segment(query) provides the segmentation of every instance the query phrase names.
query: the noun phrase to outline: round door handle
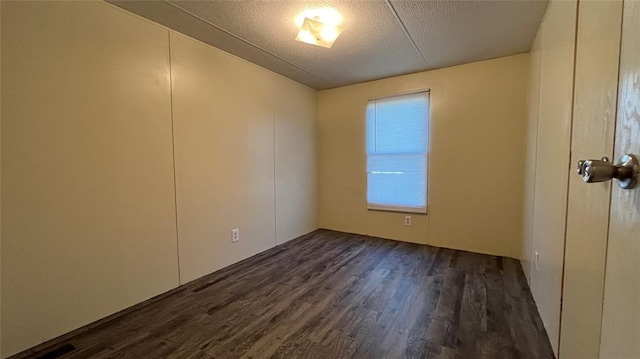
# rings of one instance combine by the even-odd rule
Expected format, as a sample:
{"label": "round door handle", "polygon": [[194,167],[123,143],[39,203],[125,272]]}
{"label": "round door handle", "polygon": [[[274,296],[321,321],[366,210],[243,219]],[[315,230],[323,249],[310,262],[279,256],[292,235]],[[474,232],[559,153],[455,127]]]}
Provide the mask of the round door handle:
{"label": "round door handle", "polygon": [[624,154],[614,166],[605,156],[600,160],[582,160],[578,161],[578,174],[582,176],[584,182],[590,183],[603,182],[616,178],[619,182],[619,186],[624,189],[630,189],[636,186],[640,172],[640,164],[637,157],[632,154]]}
{"label": "round door handle", "polygon": [[584,173],[584,168],[585,160],[579,160],[577,166],[577,172],[579,175],[583,175]]}

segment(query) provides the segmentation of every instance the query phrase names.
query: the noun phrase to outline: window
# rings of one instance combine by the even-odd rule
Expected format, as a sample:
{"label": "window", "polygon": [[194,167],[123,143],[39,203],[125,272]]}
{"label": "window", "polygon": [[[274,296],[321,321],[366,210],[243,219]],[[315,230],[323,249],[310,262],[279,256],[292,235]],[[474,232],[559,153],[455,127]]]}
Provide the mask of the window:
{"label": "window", "polygon": [[367,140],[367,196],[369,209],[421,213],[426,213],[427,205],[427,165],[428,143],[429,101],[429,91],[368,101],[366,114]]}

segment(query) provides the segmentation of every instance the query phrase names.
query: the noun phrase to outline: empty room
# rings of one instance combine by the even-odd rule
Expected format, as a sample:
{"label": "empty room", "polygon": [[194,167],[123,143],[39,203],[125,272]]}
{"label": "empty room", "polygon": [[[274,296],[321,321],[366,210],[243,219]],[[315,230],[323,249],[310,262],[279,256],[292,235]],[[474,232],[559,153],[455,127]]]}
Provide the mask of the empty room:
{"label": "empty room", "polygon": [[640,0],[77,0],[0,0],[0,359],[265,358],[640,359]]}

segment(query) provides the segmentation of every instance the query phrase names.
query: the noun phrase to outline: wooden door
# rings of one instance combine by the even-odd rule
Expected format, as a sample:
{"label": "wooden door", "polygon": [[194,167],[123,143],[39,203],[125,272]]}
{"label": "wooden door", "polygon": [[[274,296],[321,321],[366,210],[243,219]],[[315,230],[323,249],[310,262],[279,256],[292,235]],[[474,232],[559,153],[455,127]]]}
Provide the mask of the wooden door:
{"label": "wooden door", "polygon": [[[607,254],[600,354],[600,358],[607,359],[640,358],[640,188],[626,190],[619,188],[615,183],[612,190],[609,234]],[[620,61],[619,88],[615,142],[614,159],[618,158],[624,153],[640,154],[640,1],[626,0],[624,4]]]}
{"label": "wooden door", "polygon": [[575,172],[575,165],[579,159],[609,157],[613,156],[618,80],[618,66],[623,2],[617,1],[580,1],[577,27],[573,117],[571,148],[572,165],[570,169],[566,233],[559,354],[559,358],[597,358],[599,353],[605,270],[611,186],[617,186],[611,181],[587,185]]}

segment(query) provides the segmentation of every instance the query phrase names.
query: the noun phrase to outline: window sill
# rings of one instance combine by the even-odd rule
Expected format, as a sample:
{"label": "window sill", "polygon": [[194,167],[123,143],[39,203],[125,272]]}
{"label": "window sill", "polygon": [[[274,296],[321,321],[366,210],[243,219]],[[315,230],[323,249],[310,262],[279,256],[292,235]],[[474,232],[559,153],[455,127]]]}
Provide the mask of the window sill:
{"label": "window sill", "polygon": [[388,212],[399,213],[421,214],[428,215],[428,207],[426,208],[397,207],[389,206],[373,205],[369,204],[367,210],[372,211]]}

